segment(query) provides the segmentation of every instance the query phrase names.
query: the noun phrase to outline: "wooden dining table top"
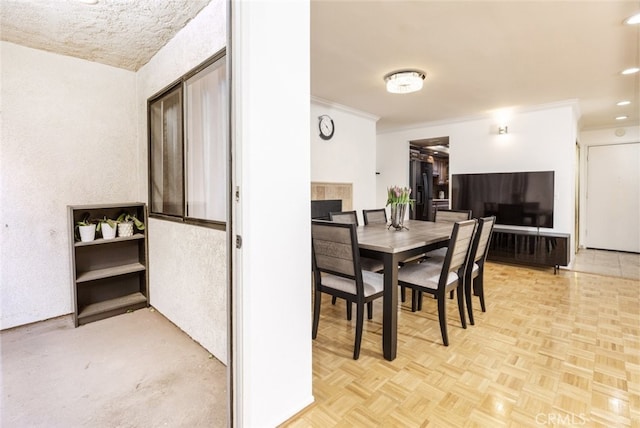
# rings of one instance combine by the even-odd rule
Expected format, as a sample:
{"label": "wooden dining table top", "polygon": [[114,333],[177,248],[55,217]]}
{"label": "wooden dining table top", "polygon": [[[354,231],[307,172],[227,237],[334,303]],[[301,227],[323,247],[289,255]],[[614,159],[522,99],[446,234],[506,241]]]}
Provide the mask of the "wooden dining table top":
{"label": "wooden dining table top", "polygon": [[397,230],[382,224],[372,224],[358,227],[357,232],[359,248],[384,253],[399,253],[419,247],[425,247],[449,239],[453,227],[453,223],[440,223],[418,220],[405,220],[404,225],[407,229]]}

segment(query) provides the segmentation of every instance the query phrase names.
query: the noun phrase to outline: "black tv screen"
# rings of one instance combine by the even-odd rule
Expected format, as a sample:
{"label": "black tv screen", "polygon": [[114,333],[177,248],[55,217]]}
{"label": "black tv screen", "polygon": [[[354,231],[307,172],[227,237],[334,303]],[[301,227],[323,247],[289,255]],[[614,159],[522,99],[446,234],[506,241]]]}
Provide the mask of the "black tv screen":
{"label": "black tv screen", "polygon": [[452,174],[452,186],[451,203],[452,209],[472,210],[472,216],[476,218],[496,215],[496,224],[553,228],[554,202],[554,171],[538,171],[536,172],[486,173],[474,174]]}

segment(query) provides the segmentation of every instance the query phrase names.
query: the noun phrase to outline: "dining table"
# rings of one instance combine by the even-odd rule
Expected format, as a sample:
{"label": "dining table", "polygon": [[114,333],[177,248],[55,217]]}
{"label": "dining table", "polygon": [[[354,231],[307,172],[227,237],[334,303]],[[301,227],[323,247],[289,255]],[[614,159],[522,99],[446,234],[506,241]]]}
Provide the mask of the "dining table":
{"label": "dining table", "polygon": [[373,258],[383,261],[384,266],[383,319],[383,353],[385,359],[391,361],[395,359],[397,354],[398,316],[398,266],[402,262],[438,248],[447,246],[453,227],[454,223],[439,223],[417,220],[404,220],[404,228],[397,230],[384,224],[371,224],[357,227],[357,234],[359,249],[362,256]]}

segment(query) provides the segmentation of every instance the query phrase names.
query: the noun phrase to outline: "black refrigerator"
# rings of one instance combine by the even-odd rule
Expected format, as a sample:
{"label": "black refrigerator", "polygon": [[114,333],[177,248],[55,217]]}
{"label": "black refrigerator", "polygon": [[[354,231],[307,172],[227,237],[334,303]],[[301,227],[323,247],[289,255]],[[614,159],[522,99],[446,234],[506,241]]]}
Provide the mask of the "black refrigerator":
{"label": "black refrigerator", "polygon": [[433,211],[433,163],[419,160],[410,160],[410,185],[416,202],[410,213],[410,219],[433,221],[434,212]]}

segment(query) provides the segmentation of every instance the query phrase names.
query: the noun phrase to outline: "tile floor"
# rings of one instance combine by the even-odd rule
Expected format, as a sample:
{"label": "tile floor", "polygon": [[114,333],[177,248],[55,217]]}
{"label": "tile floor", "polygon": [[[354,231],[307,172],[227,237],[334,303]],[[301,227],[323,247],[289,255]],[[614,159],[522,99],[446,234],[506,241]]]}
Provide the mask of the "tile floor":
{"label": "tile floor", "polygon": [[610,276],[620,277],[640,280],[640,254],[602,250],[589,249],[581,248],[575,256],[574,260],[569,268],[574,271],[590,273],[595,273]]}

